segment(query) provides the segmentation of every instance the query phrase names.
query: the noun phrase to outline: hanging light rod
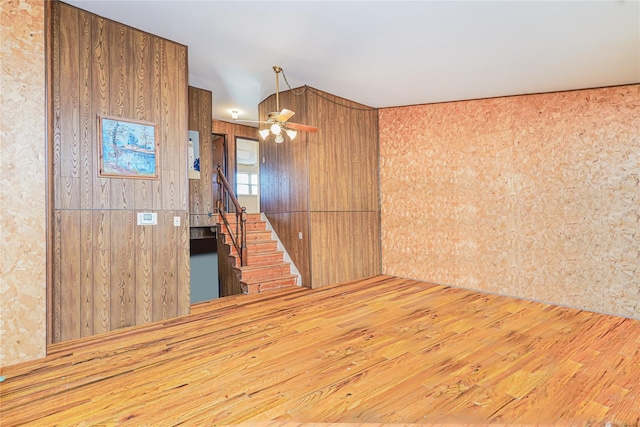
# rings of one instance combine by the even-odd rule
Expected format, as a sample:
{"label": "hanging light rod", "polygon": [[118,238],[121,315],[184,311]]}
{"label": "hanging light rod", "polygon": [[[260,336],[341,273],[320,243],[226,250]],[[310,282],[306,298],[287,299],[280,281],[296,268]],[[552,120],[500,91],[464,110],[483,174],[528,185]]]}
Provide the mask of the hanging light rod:
{"label": "hanging light rod", "polygon": [[278,66],[272,66],[275,74],[276,92],[276,111],[268,113],[266,121],[258,122],[269,126],[259,130],[259,135],[264,139],[268,138],[270,135],[274,135],[276,144],[284,142],[283,130],[292,141],[297,136],[298,131],[302,131],[314,133],[318,131],[318,127],[288,122],[288,120],[295,114],[292,110],[284,109],[280,110],[279,97],[279,77],[280,73],[284,74],[282,67]]}

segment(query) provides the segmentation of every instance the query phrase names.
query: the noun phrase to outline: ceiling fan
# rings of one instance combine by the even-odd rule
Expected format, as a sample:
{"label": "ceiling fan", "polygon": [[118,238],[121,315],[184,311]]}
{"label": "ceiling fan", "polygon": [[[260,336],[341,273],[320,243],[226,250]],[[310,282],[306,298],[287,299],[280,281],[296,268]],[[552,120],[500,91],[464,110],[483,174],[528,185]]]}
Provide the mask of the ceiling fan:
{"label": "ceiling fan", "polygon": [[297,131],[301,131],[313,133],[318,131],[317,127],[308,125],[290,122],[288,120],[295,114],[292,110],[284,109],[280,110],[279,101],[279,74],[282,72],[282,68],[278,66],[273,66],[273,69],[276,75],[276,110],[278,111],[268,113],[266,121],[260,121],[256,122],[270,125],[270,126],[259,131],[259,133],[264,140],[271,134],[275,135],[275,142],[280,143],[284,141],[282,133],[284,131],[292,141],[297,135]]}

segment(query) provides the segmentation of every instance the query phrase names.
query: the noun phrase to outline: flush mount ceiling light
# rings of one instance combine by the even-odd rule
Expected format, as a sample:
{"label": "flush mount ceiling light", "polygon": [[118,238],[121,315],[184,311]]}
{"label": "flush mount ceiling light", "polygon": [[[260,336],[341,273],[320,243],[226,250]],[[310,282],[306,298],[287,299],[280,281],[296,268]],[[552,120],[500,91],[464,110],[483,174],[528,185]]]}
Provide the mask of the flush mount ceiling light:
{"label": "flush mount ceiling light", "polygon": [[237,120],[239,116],[239,114],[238,110],[231,110],[231,116],[233,120]]}
{"label": "flush mount ceiling light", "polygon": [[276,143],[284,142],[283,130],[292,141],[297,135],[298,131],[301,131],[314,133],[318,131],[318,127],[303,124],[287,122],[295,113],[291,110],[285,109],[280,110],[279,103],[279,75],[282,71],[282,68],[278,66],[272,66],[276,76],[276,112],[272,112],[267,115],[266,121],[256,122],[267,126],[258,131],[262,139],[267,139],[270,135],[274,135],[274,139]]}

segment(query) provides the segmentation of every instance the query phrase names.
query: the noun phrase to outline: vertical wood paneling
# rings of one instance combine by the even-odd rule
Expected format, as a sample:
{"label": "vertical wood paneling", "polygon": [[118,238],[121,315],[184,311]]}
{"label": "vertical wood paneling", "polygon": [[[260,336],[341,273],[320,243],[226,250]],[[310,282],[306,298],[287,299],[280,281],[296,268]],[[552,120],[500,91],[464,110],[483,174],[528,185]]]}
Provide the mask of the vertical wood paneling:
{"label": "vertical wood paneling", "polygon": [[[137,119],[150,122],[155,122],[152,107],[152,90],[153,86],[149,84],[149,74],[153,69],[152,63],[153,57],[151,38],[149,34],[138,31],[133,33],[133,63],[134,77],[133,94],[132,99],[134,103],[135,113],[134,117]],[[134,201],[136,209],[144,209],[148,210],[153,208],[153,189],[150,180],[134,180]]]}
{"label": "vertical wood paneling", "polygon": [[78,89],[80,54],[77,45],[80,40],[78,10],[70,8],[61,8],[61,19],[69,23],[60,28],[60,43],[62,47],[59,51],[60,59],[59,64],[66,72],[65,78],[60,81],[60,108],[59,115],[66,119],[59,122],[60,134],[60,184],[59,188],[60,196],[60,204],[57,208],[70,209],[78,209],[80,205],[80,187],[79,152],[80,148],[79,133],[79,87]]}
{"label": "vertical wood paneling", "polygon": [[[268,219],[300,273],[302,277],[302,285],[306,287],[311,287],[310,252],[309,218],[307,212],[288,212],[286,213],[279,213],[267,214]],[[298,238],[301,231],[302,239]]]}
{"label": "vertical wood paneling", "polygon": [[166,78],[173,69],[173,65],[177,59],[175,49],[172,43],[163,42],[162,73],[162,99],[163,101],[160,124],[161,133],[160,144],[160,170],[163,175],[162,184],[161,201],[161,205],[169,209],[174,209],[177,197],[175,185],[176,173],[177,167],[172,164],[169,159],[178,159],[178,151],[174,145],[168,143],[172,135],[171,128],[173,121],[176,118],[172,107],[176,101],[176,96],[173,92],[176,88],[176,84],[170,79]]}
{"label": "vertical wood paneling", "polygon": [[[163,126],[161,122],[164,103],[162,95],[163,91],[163,81],[162,75],[164,47],[165,40],[155,37],[150,40],[153,48],[152,66],[149,77],[146,82],[150,84],[151,92],[151,99],[150,103],[153,114],[151,117],[153,122],[158,123],[158,137],[161,142]],[[153,209],[159,209],[163,207],[161,200],[162,183],[164,179],[162,175],[159,179],[150,181],[149,184],[151,188],[151,203]],[[162,166],[162,146],[158,147],[159,156],[157,160]]]}
{"label": "vertical wood paneling", "polygon": [[152,312],[153,282],[153,226],[136,226],[136,244],[135,267],[136,276],[135,278],[136,324],[138,325],[151,322],[153,317]]}
{"label": "vertical wood paneling", "polygon": [[364,212],[311,212],[311,229],[314,234],[311,244],[311,266],[313,274],[312,281],[314,288],[331,284],[372,276],[378,274],[380,267],[380,249],[379,238],[380,234],[378,214],[374,211]]}
{"label": "vertical wood paneling", "polygon": [[242,294],[243,291],[238,278],[230,262],[227,262],[230,253],[228,245],[225,245],[222,239],[217,239],[217,251],[219,270],[220,296],[223,297]]}
{"label": "vertical wood paneling", "polygon": [[78,253],[80,258],[79,262],[80,272],[80,281],[79,285],[80,289],[80,336],[83,337],[93,335],[93,306],[94,302],[93,277],[93,237],[92,228],[93,224],[92,211],[88,210],[80,210],[80,245]]}
{"label": "vertical wood paneling", "polygon": [[378,211],[378,171],[377,110],[325,93],[321,97],[315,94],[315,90],[307,90],[308,114],[310,121],[318,120],[318,126],[322,129],[317,138],[311,138],[309,145],[309,175],[310,207],[311,211]]}
{"label": "vertical wood paneling", "polygon": [[134,245],[135,240],[134,221],[135,212],[124,210],[111,211],[111,235],[110,286],[110,320],[111,328],[115,329],[135,325],[135,275],[134,262],[135,258]]}
{"label": "vertical wood paneling", "polygon": [[[133,85],[135,73],[131,73],[131,64],[129,63],[132,59],[131,51],[132,41],[132,30],[121,24],[113,23],[109,35],[109,65],[110,115],[121,117],[134,117],[135,110],[132,106]],[[111,209],[133,209],[134,180],[130,179],[119,179],[111,178]]]}
{"label": "vertical wood paneling", "polygon": [[175,269],[177,264],[175,251],[176,241],[175,243],[176,236],[172,212],[158,212],[158,225],[153,227],[153,238],[155,243],[153,246],[153,256],[155,263],[153,272],[154,294],[152,311],[154,321],[165,319],[176,315],[176,293],[172,289],[176,283]]}
{"label": "vertical wood paneling", "polygon": [[163,246],[162,255],[159,261],[167,266],[165,272],[164,279],[166,283],[166,313],[163,313],[165,318],[177,316],[178,296],[177,286],[178,282],[178,275],[176,274],[178,263],[178,254],[176,250],[178,243],[178,227],[173,226],[173,219],[175,215],[175,211],[165,211],[161,213],[164,215],[162,229],[164,233],[161,241]]}
{"label": "vertical wood paneling", "polygon": [[189,315],[191,304],[190,289],[190,243],[189,220],[189,212],[177,211],[173,214],[180,217],[180,227],[175,227],[177,235],[176,242],[177,264],[176,272],[183,272],[177,275],[176,293],[177,303],[177,311],[176,316]]}
{"label": "vertical wood paneling", "polygon": [[[189,312],[189,256],[186,165],[187,105],[187,51],[186,47],[102,18],[59,2],[53,2],[51,75],[53,130],[52,167],[54,179],[52,199],[54,203],[51,332],[53,342],[91,335]],[[150,121],[158,124],[159,176],[158,180],[98,178],[99,151],[98,118],[101,114]],[[143,226],[135,224],[138,211],[158,213],[158,226]],[[181,227],[173,227],[173,219],[181,217]]]}
{"label": "vertical wood paneling", "polygon": [[92,44],[91,28],[92,26],[92,16],[82,13],[79,16],[79,25],[81,40],[79,52],[79,78],[78,82],[79,88],[80,112],[79,116],[80,148],[79,156],[80,168],[80,206],[83,210],[92,208],[93,190],[93,186],[95,171],[93,162],[95,146],[93,135],[93,131],[95,124],[95,115],[93,111],[92,100]]}
{"label": "vertical wood paneling", "polygon": [[[308,146],[313,136],[303,132],[299,132],[297,137],[291,142],[285,135],[285,142],[277,144],[271,136],[265,140],[260,139],[260,152],[265,161],[261,166],[261,185],[260,204],[262,211],[271,213],[308,211],[309,207],[308,200],[309,183],[308,166]],[[304,99],[291,95],[288,90],[280,95],[280,108],[288,108],[296,113],[290,120],[299,122],[306,123],[304,112]],[[259,113],[261,117],[266,117],[269,112],[276,111],[275,96],[271,96],[261,103],[259,107]]]}
{"label": "vertical wood paneling", "polygon": [[[292,121],[313,125],[319,127],[319,132],[312,134],[300,132],[295,140],[277,144],[271,139],[261,142],[261,151],[267,160],[261,170],[261,205],[287,248],[298,268],[310,276],[304,286],[316,287],[361,278],[380,273],[380,228],[379,224],[377,110],[308,87],[301,96],[293,95],[290,90],[280,94],[280,107],[295,111]],[[262,118],[275,109],[275,95],[260,103],[259,112]],[[303,222],[309,228],[302,233],[308,241],[305,245],[298,240],[298,229]],[[292,218],[305,217],[304,221]]]}
{"label": "vertical wood paneling", "polygon": [[149,74],[152,69],[152,61],[153,57],[152,52],[151,36],[146,33],[138,31],[133,34],[133,59],[134,79],[133,94],[132,99],[135,103],[135,117],[140,120],[148,121],[152,121],[151,111],[152,87],[148,82],[149,78]]}
{"label": "vertical wood paneling", "polygon": [[[92,45],[91,90],[91,100],[93,108],[93,124],[92,139],[95,149],[92,159],[93,171],[92,170],[93,182],[92,194],[93,198],[92,209],[104,209],[111,206],[111,185],[112,179],[98,177],[99,163],[99,136],[97,132],[98,125],[97,116],[102,115],[110,115],[109,70],[109,57],[108,53],[110,21],[90,14],[92,23],[91,41]],[[56,77],[60,78],[63,70],[59,69]],[[65,119],[61,117],[58,121]]]}
{"label": "vertical wood paneling", "polygon": [[198,131],[200,143],[199,147],[200,157],[200,179],[189,180],[189,209],[191,226],[215,226],[215,217],[207,214],[215,212],[215,199],[217,192],[213,180],[214,172],[217,166],[213,158],[212,135],[212,93],[206,90],[190,87],[188,92],[189,116],[189,130]]}
{"label": "vertical wood paneling", "polygon": [[61,331],[60,335],[62,340],[76,339],[80,338],[81,322],[81,316],[80,312],[81,308],[80,279],[81,274],[80,263],[81,244],[80,239],[80,210],[65,210],[61,212],[60,221],[60,226],[63,231],[60,236],[60,253],[62,257],[68,260],[61,268],[60,278],[61,282],[60,309],[61,319],[60,323]]}
{"label": "vertical wood paneling", "polygon": [[[281,212],[279,200],[277,196],[279,191],[276,184],[278,180],[276,157],[275,147],[271,144],[259,137],[259,154],[261,158],[260,171],[260,207],[262,212],[273,214]],[[258,111],[259,118],[265,117],[271,109],[275,109],[275,101],[273,96],[266,99],[259,104]]]}
{"label": "vertical wood paneling", "polygon": [[110,272],[111,268],[111,211],[105,211],[93,210],[92,215],[93,224],[92,229],[93,276],[93,287],[94,291],[93,306],[93,324],[94,334],[104,333],[111,330],[110,312],[111,290],[111,276]]}
{"label": "vertical wood paneling", "polygon": [[201,182],[204,174],[208,168],[203,167],[203,164],[207,158],[205,151],[208,144],[203,142],[204,135],[202,135],[201,127],[202,107],[200,104],[202,90],[189,86],[188,89],[188,106],[189,110],[188,125],[189,131],[197,131],[199,135],[198,141],[190,141],[195,145],[194,150],[199,152],[200,160],[201,164],[200,179],[189,179],[189,209],[190,215],[199,215],[204,210],[206,189],[205,184]]}
{"label": "vertical wood paneling", "polygon": [[[176,90],[177,96],[176,103],[173,108],[177,115],[173,130],[176,134],[174,143],[178,150],[177,163],[178,167],[177,180],[175,183],[179,196],[177,205],[172,209],[184,211],[187,211],[189,207],[188,194],[187,162],[188,152],[187,148],[188,146],[188,52],[186,46],[175,44],[177,51],[179,61],[175,64],[177,77],[177,86]],[[181,106],[183,108],[175,108],[175,105]]]}

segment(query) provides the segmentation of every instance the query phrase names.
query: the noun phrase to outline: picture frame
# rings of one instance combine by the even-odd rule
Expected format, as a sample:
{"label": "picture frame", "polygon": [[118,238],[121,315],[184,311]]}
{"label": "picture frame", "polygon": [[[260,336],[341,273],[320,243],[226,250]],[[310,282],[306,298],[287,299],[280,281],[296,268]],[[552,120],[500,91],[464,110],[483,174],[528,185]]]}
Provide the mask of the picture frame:
{"label": "picture frame", "polygon": [[145,179],[158,179],[159,175],[158,140],[157,142],[158,128],[157,123],[150,122],[113,116],[98,115],[99,166],[98,176],[103,177]]}

